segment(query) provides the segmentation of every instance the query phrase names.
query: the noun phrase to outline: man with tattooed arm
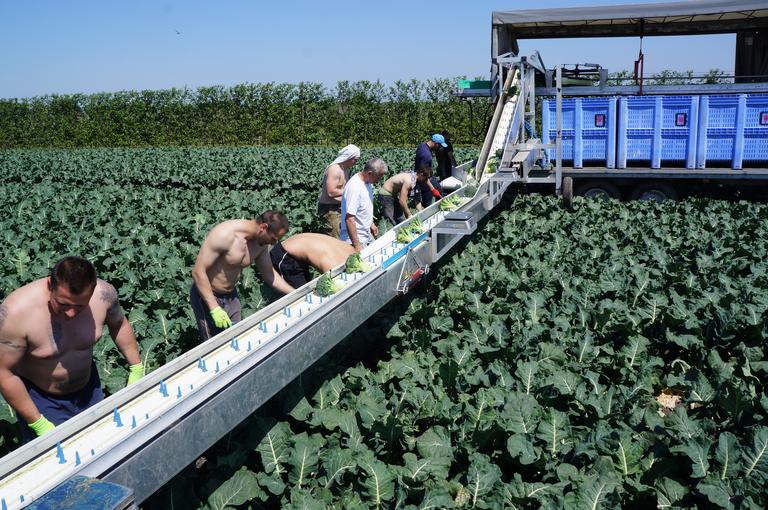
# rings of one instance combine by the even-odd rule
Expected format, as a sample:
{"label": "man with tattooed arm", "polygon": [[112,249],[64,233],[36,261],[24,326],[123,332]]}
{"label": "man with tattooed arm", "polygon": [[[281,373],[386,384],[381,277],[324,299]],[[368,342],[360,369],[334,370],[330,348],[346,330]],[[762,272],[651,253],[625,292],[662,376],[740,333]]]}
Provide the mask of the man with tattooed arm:
{"label": "man with tattooed arm", "polygon": [[128,385],[143,377],[143,367],[133,331],[120,306],[116,289],[111,285],[97,278],[95,268],[88,260],[77,257],[65,257],[56,263],[50,276],[32,282],[12,292],[0,305],[0,392],[16,413],[26,443],[104,399],[93,355],[94,345],[100,340],[105,323],[118,349],[129,364]]}

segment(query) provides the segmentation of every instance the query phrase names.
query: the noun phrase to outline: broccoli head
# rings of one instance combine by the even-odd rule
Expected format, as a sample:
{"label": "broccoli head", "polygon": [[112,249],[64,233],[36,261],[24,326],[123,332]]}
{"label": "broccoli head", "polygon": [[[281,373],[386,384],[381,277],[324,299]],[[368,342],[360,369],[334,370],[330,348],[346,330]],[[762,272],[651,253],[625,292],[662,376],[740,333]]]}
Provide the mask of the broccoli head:
{"label": "broccoli head", "polygon": [[499,163],[498,158],[494,157],[493,157],[488,160],[486,173],[489,174],[495,173]]}
{"label": "broccoli head", "polygon": [[411,242],[416,238],[410,228],[406,227],[401,229],[398,233],[397,238],[397,243],[403,243],[407,244]]}
{"label": "broccoli head", "polygon": [[359,252],[356,252],[350,255],[346,261],[345,268],[346,273],[351,273],[360,272],[365,273],[371,270],[372,268],[362,257]]}
{"label": "broccoli head", "polygon": [[452,211],[457,209],[461,205],[456,194],[455,194],[441,200],[440,205],[440,211]]}
{"label": "broccoli head", "polygon": [[414,216],[410,223],[408,227],[412,230],[414,234],[422,234],[425,230],[424,225],[421,221],[418,216]]}
{"label": "broccoli head", "polygon": [[315,292],[321,296],[326,297],[332,294],[337,292],[343,288],[343,285],[338,284],[333,282],[330,275],[330,271],[321,276],[315,288]]}

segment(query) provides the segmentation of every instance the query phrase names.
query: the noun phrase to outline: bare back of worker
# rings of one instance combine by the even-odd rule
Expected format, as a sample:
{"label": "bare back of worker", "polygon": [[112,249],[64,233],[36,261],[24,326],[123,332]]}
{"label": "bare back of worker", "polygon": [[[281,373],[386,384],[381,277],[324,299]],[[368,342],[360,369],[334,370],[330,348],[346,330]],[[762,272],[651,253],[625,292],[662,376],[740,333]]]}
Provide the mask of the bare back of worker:
{"label": "bare back of worker", "polygon": [[401,172],[387,179],[381,187],[393,196],[397,198],[401,195],[403,189],[405,189],[406,196],[412,185],[411,172]]}
{"label": "bare back of worker", "polygon": [[95,290],[88,289],[79,295],[72,294],[62,283],[52,295],[49,278],[42,278],[20,288],[9,295],[0,307],[0,372],[10,371],[24,377],[46,392],[53,395],[64,395],[78,391],[86,385],[90,377],[94,346],[101,337],[108,313],[123,318],[115,288],[102,280],[98,280]]}
{"label": "bare back of worker", "polygon": [[271,234],[264,224],[260,225],[254,220],[237,219],[223,222],[214,227],[209,233],[202,245],[193,270],[193,277],[198,287],[204,288],[200,281],[201,272],[206,275],[212,291],[219,294],[226,294],[234,290],[244,268],[249,266],[263,253],[268,253],[269,245],[276,243],[279,238]]}
{"label": "bare back of worker", "polygon": [[293,236],[282,242],[283,249],[289,254],[304,268],[311,266],[323,273],[345,262],[350,255],[355,252],[354,248],[349,244],[327,235],[314,233],[301,233]]}

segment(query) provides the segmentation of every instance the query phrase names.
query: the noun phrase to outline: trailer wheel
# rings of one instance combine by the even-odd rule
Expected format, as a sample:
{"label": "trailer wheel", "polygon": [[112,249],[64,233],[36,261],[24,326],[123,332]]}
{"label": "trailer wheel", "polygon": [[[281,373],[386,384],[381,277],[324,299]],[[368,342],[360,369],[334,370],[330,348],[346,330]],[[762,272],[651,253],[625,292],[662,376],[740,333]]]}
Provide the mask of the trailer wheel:
{"label": "trailer wheel", "polygon": [[609,181],[601,180],[590,180],[584,182],[577,187],[574,193],[574,195],[595,198],[600,198],[606,201],[612,198],[614,199],[621,200],[621,195],[618,187]]}
{"label": "trailer wheel", "polygon": [[570,177],[564,177],[562,181],[562,187],[561,189],[563,198],[564,206],[567,208],[572,208],[573,198],[574,194],[573,189],[573,179]]}
{"label": "trailer wheel", "polygon": [[665,181],[653,180],[652,181],[642,182],[633,187],[628,196],[628,200],[656,200],[659,204],[664,200],[679,200],[678,194],[672,185]]}

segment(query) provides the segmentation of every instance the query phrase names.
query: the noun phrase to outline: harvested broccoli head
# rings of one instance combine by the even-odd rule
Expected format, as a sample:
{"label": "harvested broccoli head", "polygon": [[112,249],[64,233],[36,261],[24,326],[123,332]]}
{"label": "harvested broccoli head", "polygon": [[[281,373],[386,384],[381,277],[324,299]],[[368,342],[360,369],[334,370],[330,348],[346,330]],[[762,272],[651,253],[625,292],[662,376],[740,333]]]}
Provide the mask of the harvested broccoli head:
{"label": "harvested broccoli head", "polygon": [[406,227],[401,229],[398,233],[397,238],[397,243],[403,243],[407,244],[413,241],[416,238],[410,228]]}
{"label": "harvested broccoli head", "polygon": [[365,273],[371,270],[372,268],[362,257],[358,251],[350,255],[346,261],[345,267],[346,273],[351,273],[360,272]]}
{"label": "harvested broccoli head", "polygon": [[499,163],[498,158],[494,157],[488,160],[486,173],[489,174],[495,173]]}
{"label": "harvested broccoli head", "polygon": [[452,211],[457,209],[460,204],[458,198],[455,194],[443,199],[440,203],[440,210],[445,211]]}
{"label": "harvested broccoli head", "polygon": [[464,192],[464,196],[469,198],[474,196],[477,191],[477,187],[473,185],[467,185]]}
{"label": "harvested broccoli head", "polygon": [[326,297],[329,295],[337,292],[343,288],[343,285],[338,284],[333,282],[330,275],[330,272],[329,272],[322,275],[319,280],[315,288],[315,292],[321,296]]}
{"label": "harvested broccoli head", "polygon": [[418,217],[419,216],[414,216],[414,219],[409,223],[409,227],[413,232],[415,234],[421,234],[425,231],[423,223],[422,223]]}

